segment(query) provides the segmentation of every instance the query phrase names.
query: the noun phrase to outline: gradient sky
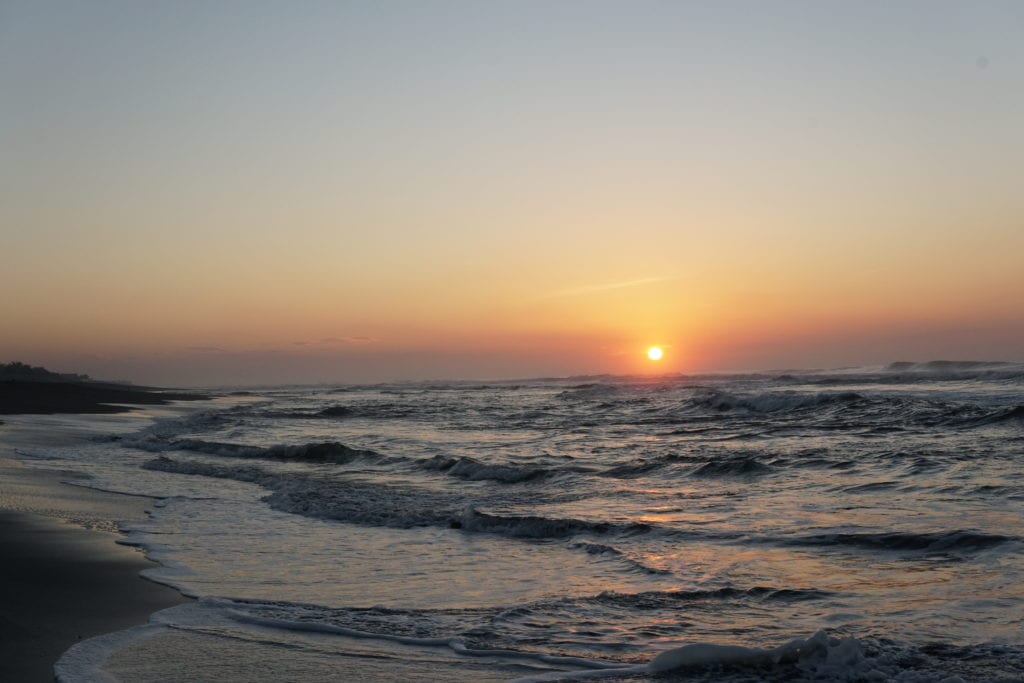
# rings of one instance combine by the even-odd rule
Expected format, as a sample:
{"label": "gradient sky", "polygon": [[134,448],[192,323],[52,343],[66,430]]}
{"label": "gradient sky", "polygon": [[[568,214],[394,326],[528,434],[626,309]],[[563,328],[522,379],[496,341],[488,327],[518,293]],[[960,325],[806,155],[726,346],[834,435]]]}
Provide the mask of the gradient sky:
{"label": "gradient sky", "polygon": [[[1024,337],[1024,4],[1018,2],[298,2],[3,2],[0,9],[0,357],[107,377],[168,384],[346,381],[819,367],[939,358],[1023,359]],[[655,366],[642,353],[652,343],[666,346],[665,359]]]}

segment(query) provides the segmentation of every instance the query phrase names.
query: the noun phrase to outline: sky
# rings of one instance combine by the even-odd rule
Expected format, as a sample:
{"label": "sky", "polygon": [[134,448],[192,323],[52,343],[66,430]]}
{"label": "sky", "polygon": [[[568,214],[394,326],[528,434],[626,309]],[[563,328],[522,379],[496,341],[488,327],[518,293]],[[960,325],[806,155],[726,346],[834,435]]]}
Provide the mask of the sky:
{"label": "sky", "polygon": [[[845,366],[934,358],[1024,360],[1024,4],[1017,2],[257,2],[0,2],[0,358],[104,377],[176,386],[753,370]],[[666,350],[657,364],[645,358],[651,344]]]}

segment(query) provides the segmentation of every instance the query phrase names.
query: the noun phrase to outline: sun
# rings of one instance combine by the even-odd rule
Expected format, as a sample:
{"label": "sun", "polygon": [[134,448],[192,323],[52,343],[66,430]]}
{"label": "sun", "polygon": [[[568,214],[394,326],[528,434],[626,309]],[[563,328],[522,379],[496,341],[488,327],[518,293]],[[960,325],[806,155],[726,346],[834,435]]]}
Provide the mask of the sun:
{"label": "sun", "polygon": [[659,361],[663,356],[663,351],[661,347],[657,346],[652,346],[647,349],[647,354],[648,358],[652,361]]}

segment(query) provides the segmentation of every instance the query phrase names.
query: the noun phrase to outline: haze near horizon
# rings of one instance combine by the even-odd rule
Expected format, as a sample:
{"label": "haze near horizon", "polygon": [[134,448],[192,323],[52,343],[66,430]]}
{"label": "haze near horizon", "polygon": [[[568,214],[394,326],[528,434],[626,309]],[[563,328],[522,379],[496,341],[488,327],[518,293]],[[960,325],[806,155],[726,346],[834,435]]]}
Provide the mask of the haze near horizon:
{"label": "haze near horizon", "polygon": [[1024,197],[1017,186],[1024,150],[1024,9],[1019,3],[503,3],[280,4],[268,3],[11,3],[0,6],[0,215],[6,259],[0,274],[0,362],[14,360],[113,379],[168,385],[506,377],[826,367],[941,358],[1020,360],[1024,326]]}

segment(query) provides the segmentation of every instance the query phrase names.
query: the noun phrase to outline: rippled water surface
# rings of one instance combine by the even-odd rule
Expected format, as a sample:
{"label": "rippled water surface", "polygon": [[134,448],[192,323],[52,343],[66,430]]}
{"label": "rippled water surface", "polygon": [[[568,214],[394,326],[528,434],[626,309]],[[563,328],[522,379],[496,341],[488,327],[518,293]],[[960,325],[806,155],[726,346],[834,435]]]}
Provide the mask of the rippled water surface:
{"label": "rippled water surface", "polygon": [[203,600],[157,614],[158,625],[133,640],[107,644],[109,670],[126,679],[159,678],[184,651],[235,653],[238,669],[207,669],[206,656],[194,658],[197,676],[316,679],[339,675],[412,680],[507,680],[519,677],[609,675],[644,680],[664,668],[684,680],[1021,680],[1024,669],[1024,373],[1019,365],[946,365],[774,376],[747,376],[272,388],[218,399],[214,407],[75,449],[25,449],[38,465],[85,472],[89,486],[160,497],[147,522],[130,527],[128,537],[164,565],[151,575]]}

